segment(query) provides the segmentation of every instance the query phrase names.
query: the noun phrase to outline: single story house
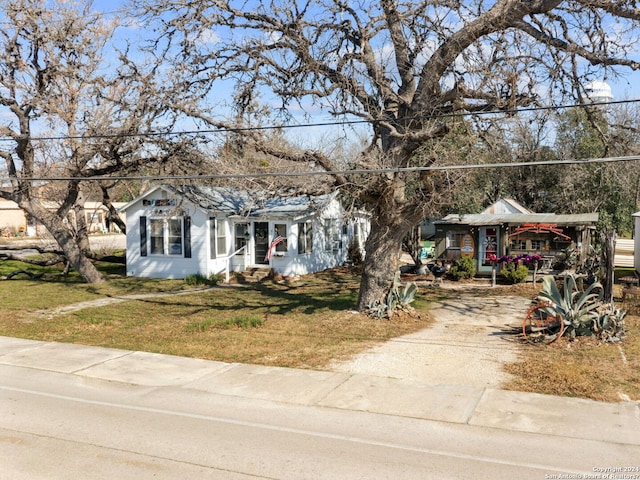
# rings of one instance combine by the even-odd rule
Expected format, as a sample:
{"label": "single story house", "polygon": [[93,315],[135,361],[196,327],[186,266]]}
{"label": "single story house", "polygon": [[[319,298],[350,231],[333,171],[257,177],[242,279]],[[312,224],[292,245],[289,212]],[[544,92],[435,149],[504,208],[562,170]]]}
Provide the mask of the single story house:
{"label": "single story house", "polygon": [[[10,200],[0,198],[0,234],[5,237],[25,236],[32,237],[44,236],[48,234],[46,228],[31,217],[16,203]],[[115,223],[110,221],[108,209],[100,202],[88,201],[84,204],[87,226],[89,234],[110,233],[119,233],[119,229]],[[41,203],[49,209],[54,210],[58,208],[59,204],[48,200],[41,200]],[[113,205],[116,209],[126,204],[114,202]]]}
{"label": "single story house", "polygon": [[[109,210],[100,202],[93,202],[87,201],[84,206],[87,225],[90,234],[109,233],[121,233],[119,228],[115,222],[111,221]],[[112,202],[113,207],[118,210],[126,204],[123,202]],[[119,216],[123,220],[124,214],[120,212]]]}
{"label": "single story house", "polygon": [[284,276],[312,273],[343,264],[347,261],[348,246],[356,240],[361,248],[370,230],[370,220],[364,215],[347,215],[336,194],[317,196],[277,196],[255,192],[213,187],[159,185],[122,207],[126,214],[127,234],[126,263],[128,276],[179,279],[191,274],[211,275],[216,274],[229,278],[229,272],[238,272],[257,267],[271,269]]}
{"label": "single story house", "polygon": [[549,265],[556,256],[569,248],[576,248],[579,254],[584,255],[591,244],[598,217],[598,213],[571,214],[533,213],[512,199],[500,199],[479,214],[451,214],[435,222],[436,229],[435,242],[435,257],[440,260],[452,261],[463,256],[470,256],[475,259],[478,275],[491,274],[493,264],[490,259],[493,255],[500,257],[504,255],[541,255]]}

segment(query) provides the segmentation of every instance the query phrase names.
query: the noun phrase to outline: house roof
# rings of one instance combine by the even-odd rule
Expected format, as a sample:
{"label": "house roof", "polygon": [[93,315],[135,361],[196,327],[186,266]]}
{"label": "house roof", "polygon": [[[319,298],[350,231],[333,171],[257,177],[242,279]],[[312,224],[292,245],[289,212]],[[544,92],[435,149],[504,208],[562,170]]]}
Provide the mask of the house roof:
{"label": "house roof", "polygon": [[514,199],[510,198],[501,198],[481,212],[483,214],[501,214],[518,213],[529,214],[534,212],[527,208],[522,205]]}
{"label": "house roof", "polygon": [[441,220],[435,221],[434,224],[445,225],[465,225],[476,226],[499,225],[519,225],[527,223],[540,224],[553,224],[567,226],[594,225],[598,220],[598,213],[572,214],[537,213],[523,214],[519,213],[503,214],[452,214],[448,215]]}
{"label": "house roof", "polygon": [[214,213],[221,213],[228,217],[235,216],[250,218],[268,217],[272,219],[298,219],[310,216],[335,198],[335,194],[330,194],[318,196],[301,195],[295,196],[274,196],[273,192],[246,191],[234,189],[216,187],[194,186],[189,185],[181,186],[160,185],[131,202],[120,209],[126,211],[132,204],[150,195],[159,189],[164,190],[171,194],[184,199],[204,211]]}

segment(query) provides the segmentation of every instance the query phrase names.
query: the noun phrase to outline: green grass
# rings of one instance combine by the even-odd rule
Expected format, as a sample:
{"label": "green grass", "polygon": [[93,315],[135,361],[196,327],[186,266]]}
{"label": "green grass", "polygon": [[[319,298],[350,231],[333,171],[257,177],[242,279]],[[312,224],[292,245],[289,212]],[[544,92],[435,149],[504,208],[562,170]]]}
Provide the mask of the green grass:
{"label": "green grass", "polygon": [[[66,279],[51,271],[39,281],[20,279],[0,282],[0,296],[13,301],[0,303],[0,335],[146,351],[232,362],[298,367],[320,368],[335,359],[348,356],[379,342],[426,327],[426,322],[404,319],[374,321],[368,317],[351,311],[357,299],[358,276],[350,271],[330,271],[303,277],[302,281],[287,286],[271,282],[249,285],[220,286],[204,290],[199,288],[192,293],[127,301],[53,316],[42,315],[38,310],[87,300],[131,294],[179,291],[188,291],[192,288],[186,281],[127,278],[110,271],[106,284],[94,286],[82,283],[72,275]],[[428,304],[423,298],[417,302],[424,307]]]}

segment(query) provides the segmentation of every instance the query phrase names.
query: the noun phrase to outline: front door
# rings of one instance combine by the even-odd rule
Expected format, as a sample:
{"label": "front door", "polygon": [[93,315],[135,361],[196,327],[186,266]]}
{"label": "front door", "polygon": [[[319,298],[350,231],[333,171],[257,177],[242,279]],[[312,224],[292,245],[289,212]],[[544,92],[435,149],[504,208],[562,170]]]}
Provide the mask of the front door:
{"label": "front door", "polygon": [[255,264],[269,264],[269,261],[265,259],[267,254],[269,245],[268,240],[268,222],[254,222],[254,244]]}
{"label": "front door", "polygon": [[488,259],[489,255],[493,255],[500,256],[500,248],[499,227],[481,227],[479,230],[479,245],[478,268],[478,272],[491,272],[494,264]]}

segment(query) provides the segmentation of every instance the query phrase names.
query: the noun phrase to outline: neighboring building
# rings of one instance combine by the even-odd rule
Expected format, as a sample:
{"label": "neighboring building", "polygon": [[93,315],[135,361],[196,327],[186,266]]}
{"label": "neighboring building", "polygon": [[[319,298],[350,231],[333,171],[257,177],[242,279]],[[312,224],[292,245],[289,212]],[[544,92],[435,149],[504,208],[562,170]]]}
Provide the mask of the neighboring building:
{"label": "neighboring building", "polygon": [[601,80],[595,80],[590,82],[585,85],[585,91],[587,95],[589,101],[596,103],[602,103],[611,102],[614,97],[612,93],[612,88],[605,81]]}
{"label": "neighboring building", "polygon": [[369,231],[370,220],[362,214],[348,219],[336,195],[281,197],[261,197],[258,193],[219,188],[159,185],[123,207],[127,220],[127,275],[132,276],[160,278],[183,278],[190,274],[222,274],[228,276],[230,272],[256,267],[270,268],[284,276],[312,273],[343,264],[347,261],[347,248],[355,238],[362,247]]}
{"label": "neighboring building", "polygon": [[634,252],[635,248],[633,239],[616,238],[615,244],[614,261],[614,266],[622,268],[634,268]]}
{"label": "neighboring building", "polygon": [[[120,230],[116,224],[110,220],[109,210],[100,202],[91,202],[87,201],[84,206],[87,225],[89,234],[106,233],[121,233]],[[113,202],[112,204],[115,209],[118,210],[124,206],[125,202]],[[124,213],[120,213],[120,216],[124,222]]]}
{"label": "neighboring building", "polygon": [[[46,228],[31,218],[29,219],[25,212],[15,202],[0,198],[0,234],[5,237],[26,236],[43,236],[47,234]],[[110,221],[109,217],[108,210],[101,202],[86,202],[84,206],[88,230],[90,234],[103,233],[120,233],[116,224]],[[47,201],[42,202],[49,210],[55,210],[58,206],[55,202]],[[114,207],[118,208],[124,205],[124,203],[114,203]]]}
{"label": "neighboring building", "polygon": [[512,199],[502,199],[492,205],[479,214],[452,214],[436,222],[436,240],[435,255],[437,259],[452,261],[462,256],[472,256],[475,260],[478,274],[491,274],[492,262],[488,259],[490,255],[529,255],[538,254],[550,261],[558,254],[570,247],[576,248],[582,255],[591,243],[598,217],[597,213],[567,215],[559,215],[547,213],[533,213]]}
{"label": "neighboring building", "polygon": [[0,198],[0,234],[5,237],[11,237],[23,235],[27,234],[27,229],[28,223],[24,212],[15,202]]}

